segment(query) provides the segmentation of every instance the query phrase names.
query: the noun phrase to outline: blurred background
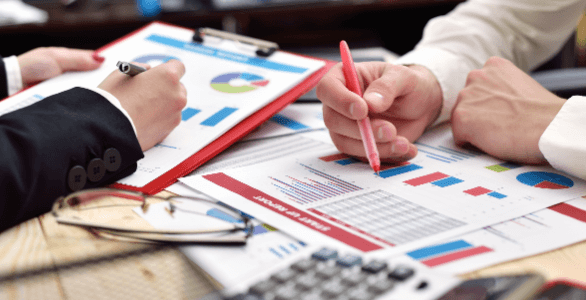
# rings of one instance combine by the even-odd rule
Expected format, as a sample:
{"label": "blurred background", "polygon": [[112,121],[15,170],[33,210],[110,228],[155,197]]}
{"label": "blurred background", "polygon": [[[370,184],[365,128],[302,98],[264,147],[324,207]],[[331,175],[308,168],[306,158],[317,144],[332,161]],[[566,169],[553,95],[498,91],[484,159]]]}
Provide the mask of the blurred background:
{"label": "blurred background", "polygon": [[[38,46],[62,46],[75,48],[96,49],[152,21],[157,20],[191,28],[208,27],[225,30],[275,42],[284,50],[307,53],[321,49],[337,49],[340,40],[345,39],[351,48],[382,47],[400,55],[413,48],[421,36],[424,25],[430,18],[447,13],[463,0],[21,0],[0,0],[0,56],[17,55]],[[578,30],[558,55],[539,69],[568,68],[586,65],[584,57],[586,45],[583,26],[578,26]]]}

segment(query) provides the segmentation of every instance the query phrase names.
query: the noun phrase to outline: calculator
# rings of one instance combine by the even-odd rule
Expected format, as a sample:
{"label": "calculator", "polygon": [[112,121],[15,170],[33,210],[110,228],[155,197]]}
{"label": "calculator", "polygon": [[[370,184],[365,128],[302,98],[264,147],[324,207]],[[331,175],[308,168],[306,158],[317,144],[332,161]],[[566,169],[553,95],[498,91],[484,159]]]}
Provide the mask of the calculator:
{"label": "calculator", "polygon": [[308,247],[304,250],[261,274],[254,275],[237,286],[226,288],[222,293],[222,299],[231,300],[324,300],[331,299],[354,300],[386,299],[393,300],[417,300],[438,299],[462,281],[451,275],[434,272],[430,269],[404,256],[387,259],[366,259],[359,255],[351,253],[343,253],[332,247]]}

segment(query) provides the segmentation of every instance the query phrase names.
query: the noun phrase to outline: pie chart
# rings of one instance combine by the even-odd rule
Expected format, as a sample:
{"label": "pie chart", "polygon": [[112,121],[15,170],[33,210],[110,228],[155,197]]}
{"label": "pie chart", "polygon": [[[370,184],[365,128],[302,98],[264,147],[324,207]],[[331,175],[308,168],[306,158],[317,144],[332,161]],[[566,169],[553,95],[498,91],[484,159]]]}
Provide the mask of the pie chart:
{"label": "pie chart", "polygon": [[241,93],[255,90],[262,87],[266,86],[270,82],[261,76],[249,73],[234,72],[220,75],[212,79],[210,84],[212,88],[218,91],[226,93]]}
{"label": "pie chart", "polygon": [[538,188],[547,189],[564,189],[572,187],[574,183],[570,178],[555,173],[547,172],[527,172],[521,174],[517,176],[517,180],[522,183],[531,186]]}
{"label": "pie chart", "polygon": [[178,58],[172,56],[166,55],[153,54],[151,55],[146,55],[135,58],[133,61],[141,63],[145,63],[151,65],[149,66],[154,67],[162,63],[164,63],[172,59],[177,59],[178,61]]}

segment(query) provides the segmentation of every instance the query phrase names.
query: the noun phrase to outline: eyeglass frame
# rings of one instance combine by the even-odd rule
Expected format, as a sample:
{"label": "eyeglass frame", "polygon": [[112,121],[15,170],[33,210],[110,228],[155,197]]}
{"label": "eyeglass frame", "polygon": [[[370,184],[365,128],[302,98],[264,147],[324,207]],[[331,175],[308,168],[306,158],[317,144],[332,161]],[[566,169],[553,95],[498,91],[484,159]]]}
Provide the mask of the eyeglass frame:
{"label": "eyeglass frame", "polygon": [[[221,202],[203,198],[177,195],[173,195],[166,197],[145,194],[141,192],[136,191],[106,188],[96,188],[77,191],[67,195],[58,197],[53,204],[51,213],[55,218],[61,223],[111,231],[121,231],[137,233],[191,234],[196,234],[222,232],[236,231],[241,230],[246,232],[245,239],[248,239],[253,233],[253,225],[250,218],[245,214],[236,209]],[[243,227],[239,228],[235,226],[232,230],[223,229],[219,230],[178,230],[174,231],[154,229],[150,230],[133,229],[116,227],[112,227],[96,224],[92,224],[81,222],[60,222],[58,211],[67,207],[75,209],[77,205],[81,205],[84,201],[77,203],[67,203],[67,200],[74,200],[72,197],[85,194],[89,195],[93,192],[99,192],[105,195],[115,197],[120,197],[117,193],[129,196],[133,196],[137,199],[131,199],[127,197],[121,197],[131,200],[142,201],[139,207],[145,212],[148,208],[147,198],[150,198],[168,202],[170,205],[169,213],[172,215],[175,211],[176,207],[171,200],[178,198],[196,201],[200,201],[220,207],[238,216],[243,222]],[[189,212],[187,213],[202,214],[198,212]],[[98,209],[101,207],[96,207],[92,209]],[[85,202],[92,202],[93,199]],[[128,205],[119,205],[122,206],[130,206]]]}

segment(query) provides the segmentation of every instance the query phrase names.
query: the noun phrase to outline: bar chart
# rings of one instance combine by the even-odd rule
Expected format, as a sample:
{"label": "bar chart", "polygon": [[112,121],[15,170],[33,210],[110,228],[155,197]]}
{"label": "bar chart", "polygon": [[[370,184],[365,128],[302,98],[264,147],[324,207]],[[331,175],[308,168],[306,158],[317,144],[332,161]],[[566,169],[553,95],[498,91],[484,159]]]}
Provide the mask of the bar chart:
{"label": "bar chart", "polygon": [[308,204],[357,191],[362,190],[362,188],[353,184],[306,165],[300,164],[308,174],[302,178],[286,175],[281,179],[270,176],[273,186],[277,188],[281,193],[286,195],[291,200],[300,204]]}
{"label": "bar chart", "polygon": [[464,240],[457,240],[445,243],[418,249],[407,253],[407,255],[416,260],[429,267],[433,267],[470,257],[493,251],[491,248],[484,246],[476,246]]}

